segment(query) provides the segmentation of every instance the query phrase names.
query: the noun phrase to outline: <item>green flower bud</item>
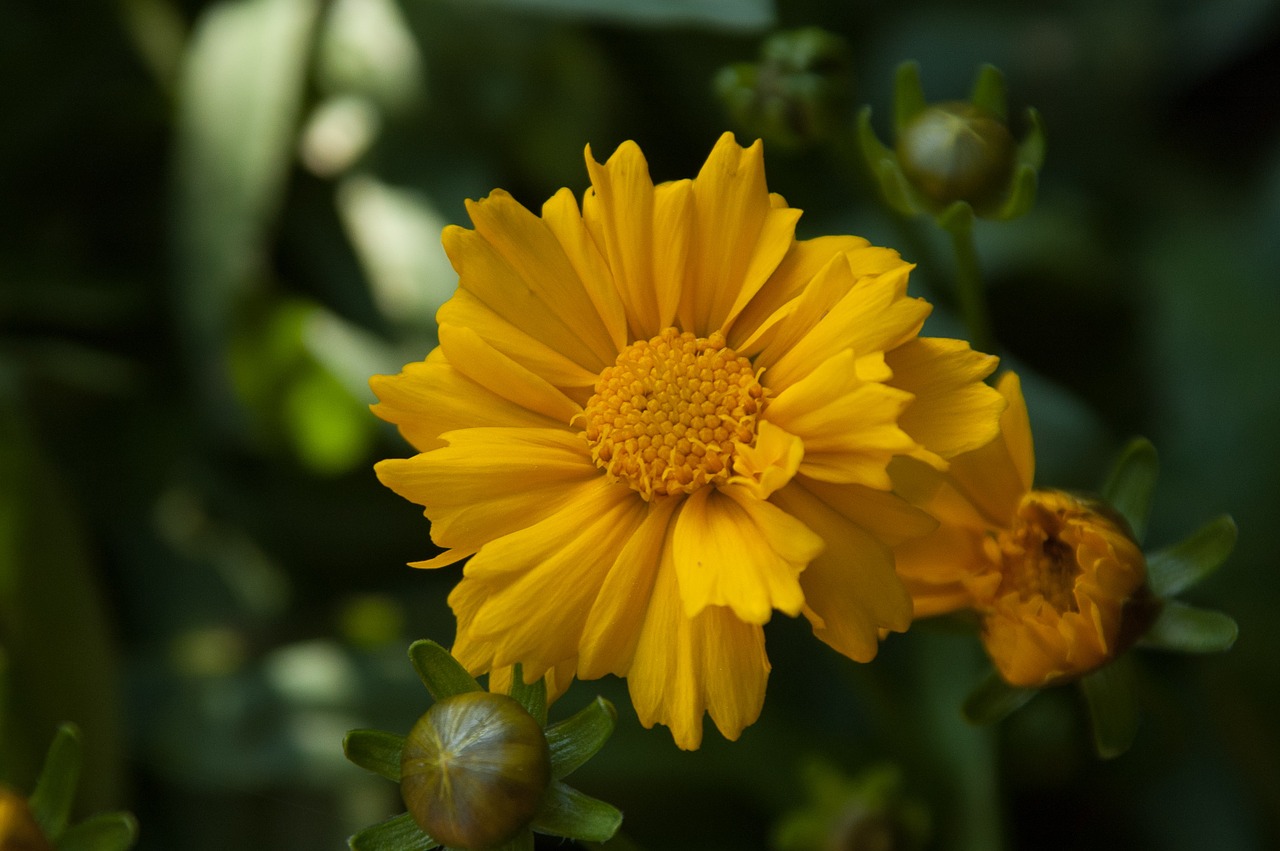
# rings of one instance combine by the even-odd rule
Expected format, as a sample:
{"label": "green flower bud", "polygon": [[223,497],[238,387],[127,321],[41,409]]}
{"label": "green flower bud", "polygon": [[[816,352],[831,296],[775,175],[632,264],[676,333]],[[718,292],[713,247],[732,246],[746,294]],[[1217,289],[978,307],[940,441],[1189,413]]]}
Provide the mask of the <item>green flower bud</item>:
{"label": "green flower bud", "polygon": [[739,63],[722,68],[715,78],[714,87],[735,122],[748,134],[762,137],[774,144],[796,148],[829,138],[848,118],[851,88],[851,63],[848,44],[840,37],[814,26],[775,34],[762,44],[759,62]]}
{"label": "green flower bud", "polygon": [[447,846],[470,849],[489,849],[512,838],[531,823],[551,782],[551,763],[548,742],[540,724],[515,700],[505,695],[478,691],[450,696],[436,703],[415,724],[405,742],[401,759],[401,791],[406,805],[415,822],[430,836]]}
{"label": "green flower bud", "polygon": [[896,141],[896,152],[903,172],[919,191],[939,204],[948,205],[956,201],[967,201],[977,210],[983,210],[1006,194],[1016,160],[1016,146],[1008,128],[992,112],[967,102],[954,101],[933,105],[918,113],[908,124]]}

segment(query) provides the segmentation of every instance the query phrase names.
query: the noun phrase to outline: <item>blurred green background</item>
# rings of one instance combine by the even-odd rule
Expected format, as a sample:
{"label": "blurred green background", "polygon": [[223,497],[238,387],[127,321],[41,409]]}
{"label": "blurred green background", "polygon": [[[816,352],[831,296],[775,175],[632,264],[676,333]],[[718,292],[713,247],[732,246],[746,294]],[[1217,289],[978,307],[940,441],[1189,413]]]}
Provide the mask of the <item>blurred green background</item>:
{"label": "blurred green background", "polygon": [[403,655],[412,638],[452,639],[453,620],[443,600],[458,574],[405,568],[433,552],[419,510],[378,485],[371,463],[410,450],[368,412],[367,376],[422,358],[434,343],[433,313],[457,281],[438,244],[444,223],[467,223],[462,202],[503,186],[534,210],[560,186],[585,189],[584,144],[603,160],[625,138],[640,142],[657,181],[692,176],[723,129],[738,129],[712,86],[722,65],[752,61],[774,30],[818,24],[848,40],[852,90],[825,143],[765,145],[770,187],[805,211],[800,234],[860,233],[915,260],[914,291],[940,304],[929,331],[962,334],[951,312],[949,257],[930,222],[897,220],[879,204],[839,129],[864,102],[887,137],[895,65],[917,58],[929,99],[962,98],[982,61],[1004,70],[1014,111],[1037,106],[1049,131],[1038,205],[1016,223],[977,226],[1001,352],[1025,377],[1044,485],[1092,487],[1130,434],[1149,435],[1163,460],[1148,542],[1160,547],[1222,511],[1237,518],[1241,540],[1229,564],[1188,598],[1233,614],[1242,632],[1225,657],[1141,656],[1143,723],[1132,751],[1112,763],[1095,760],[1074,689],[1046,692],[995,731],[965,726],[957,706],[979,673],[980,651],[971,633],[929,623],[888,641],[875,664],[851,664],[783,617],[768,628],[774,670],[762,719],[733,744],[711,731],[700,752],[677,752],[664,729],[640,729],[619,681],[577,683],[550,714],[562,718],[602,692],[620,708],[619,731],[574,785],[623,809],[627,836],[646,849],[765,848],[781,815],[805,804],[804,766],[818,755],[850,775],[889,762],[932,825],[932,849],[1259,849],[1280,847],[1279,525],[1272,515],[1280,487],[1280,5],[1262,0],[1093,0],[1045,4],[776,0],[54,0],[0,4],[0,780],[26,790],[58,721],[75,720],[85,730],[89,758],[80,801],[85,811],[130,807],[143,825],[138,849],[341,848],[350,832],[398,810],[393,787],[344,761],[340,738],[353,726],[406,730],[428,702]]}

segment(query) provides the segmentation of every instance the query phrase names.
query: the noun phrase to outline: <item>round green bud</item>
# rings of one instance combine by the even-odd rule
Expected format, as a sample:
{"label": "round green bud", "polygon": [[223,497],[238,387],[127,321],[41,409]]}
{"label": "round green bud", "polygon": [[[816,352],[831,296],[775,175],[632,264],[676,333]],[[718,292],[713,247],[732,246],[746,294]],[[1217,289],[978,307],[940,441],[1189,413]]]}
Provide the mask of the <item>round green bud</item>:
{"label": "round green bud", "polygon": [[505,695],[485,692],[468,692],[438,700],[415,724],[403,745],[401,765],[401,792],[407,808],[418,825],[434,839],[447,846],[479,851],[505,843],[530,824],[551,781],[550,750],[541,726],[517,701]]}
{"label": "round green bud", "polygon": [[999,202],[1009,190],[1016,159],[1016,146],[1006,124],[990,111],[968,102],[944,102],[922,109],[907,125],[897,140],[896,151],[903,172],[923,195],[943,207],[957,201],[967,201],[979,212]]}

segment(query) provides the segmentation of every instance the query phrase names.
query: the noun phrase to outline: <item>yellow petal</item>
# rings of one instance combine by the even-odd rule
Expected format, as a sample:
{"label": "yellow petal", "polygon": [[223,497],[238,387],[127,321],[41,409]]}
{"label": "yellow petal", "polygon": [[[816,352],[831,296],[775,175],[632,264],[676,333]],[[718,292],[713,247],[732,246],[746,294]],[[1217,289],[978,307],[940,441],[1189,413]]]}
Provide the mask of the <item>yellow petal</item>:
{"label": "yellow petal", "polygon": [[[732,309],[744,295],[743,305],[760,287],[782,259],[793,240],[795,217],[789,210],[773,210],[765,183],[762,144],[758,141],[747,149],[739,147],[730,132],[721,136],[693,183],[696,239],[689,259],[680,314],[684,328],[704,337],[725,326]],[[766,221],[771,215],[776,221],[764,234]],[[752,267],[758,251],[762,256]]]}
{"label": "yellow petal", "polygon": [[748,353],[744,346],[772,317],[781,318],[775,315],[807,286],[816,274],[836,256],[869,245],[865,239],[853,236],[824,236],[813,239],[793,241],[782,261],[733,321],[727,336],[730,347],[743,353]]}
{"label": "yellow petal", "polygon": [[910,598],[895,572],[892,551],[867,531],[847,519],[797,480],[774,496],[774,502],[789,514],[799,519],[827,542],[827,549],[812,561],[800,578],[815,635],[838,651],[857,661],[869,661],[877,653],[879,630],[905,631],[910,624],[912,613]]}
{"label": "yellow petal", "polygon": [[908,342],[887,353],[886,360],[895,375],[889,383],[909,392],[916,398],[900,419],[900,426],[926,449],[915,456],[938,466],[959,453],[976,449],[996,437],[1000,415],[1007,403],[997,391],[980,382],[996,367],[998,358],[973,351],[966,341],[940,338],[920,338]]}
{"label": "yellow petal", "polygon": [[911,396],[903,391],[877,383],[864,382],[858,377],[854,352],[845,350],[829,358],[803,378],[787,387],[766,407],[766,418],[803,440],[804,458],[798,470],[805,475],[826,481],[861,484],[885,491],[892,486],[885,468],[893,456],[913,451],[917,443],[898,426],[898,418],[911,402]]}
{"label": "yellow petal", "polygon": [[436,316],[437,324],[468,328],[474,331],[491,347],[558,388],[593,387],[599,376],[498,316],[467,291],[460,290],[440,308]]}
{"label": "yellow petal", "polygon": [[691,751],[702,743],[702,716],[709,708],[718,727],[726,738],[737,739],[742,729],[757,718],[763,702],[769,669],[762,628],[739,621],[729,609],[709,606],[691,620],[685,615],[671,554],[671,535],[667,542],[628,676],[629,691],[640,722],[648,728],[657,722],[668,726],[678,747]]}
{"label": "yellow petal", "polygon": [[734,476],[729,479],[731,483],[744,487],[756,498],[763,500],[782,487],[795,475],[800,466],[805,450],[803,441],[772,422],[763,420],[758,423],[756,439],[752,446],[739,445],[735,451],[734,460]]}
{"label": "yellow petal", "polygon": [[422,362],[409,364],[396,376],[374,375],[369,383],[380,402],[370,407],[377,416],[396,425],[407,441],[421,452],[445,445],[440,436],[443,432],[470,427],[564,427],[564,423],[503,398],[455,369],[438,347]]}
{"label": "yellow petal", "polygon": [[657,303],[659,331],[674,324],[684,288],[685,272],[690,261],[690,247],[695,235],[693,182],[688,179],[659,185],[655,190],[654,207],[654,271],[653,282]]}
{"label": "yellow petal", "polygon": [[646,518],[623,548],[607,576],[586,621],[580,643],[579,676],[584,679],[594,679],[610,673],[625,677],[629,669],[649,605],[655,579],[674,509],[683,501],[677,497],[648,501]]}
{"label": "yellow petal", "polygon": [[435,569],[453,565],[474,554],[477,548],[454,548],[445,551],[434,557],[429,559],[408,563],[409,566],[419,569]]}
{"label": "yellow petal", "polygon": [[484,341],[474,330],[462,326],[440,325],[439,330],[440,346],[449,361],[457,370],[494,393],[532,411],[567,424],[583,410],[580,406],[551,384]]}
{"label": "yellow petal", "polygon": [[597,371],[611,362],[616,353],[615,343],[590,294],[554,233],[544,221],[517,202],[506,192],[497,189],[484,201],[468,204],[468,210],[477,231],[497,252],[516,275],[519,283],[545,304],[590,348],[598,360],[582,364]]}
{"label": "yellow petal", "polygon": [[1022,393],[1019,375],[1008,371],[997,381],[996,388],[1009,404],[1001,416],[1000,424],[1001,438],[1005,444],[1008,455],[1016,470],[1024,491],[1030,490],[1034,481],[1035,463],[1034,446],[1027,407]]}
{"label": "yellow petal", "polygon": [[721,489],[708,487],[694,492],[686,499],[674,524],[673,555],[686,615],[692,617],[708,606],[728,606],[742,620],[756,625],[767,622],[775,608],[793,616],[800,612],[805,602],[798,578],[801,571],[823,548],[823,540],[791,516],[732,484]]}
{"label": "yellow petal", "polygon": [[890,547],[895,547],[904,542],[921,538],[935,530],[939,524],[936,519],[896,494],[857,485],[837,484],[801,477],[801,484],[829,507],[862,528]]}
{"label": "yellow petal", "polygon": [[662,329],[653,272],[654,246],[654,188],[645,158],[635,142],[623,142],[604,165],[595,162],[588,147],[586,153],[586,162],[593,186],[584,197],[583,210],[584,219],[596,244],[601,247],[626,312],[632,339],[646,339],[656,335]]}
{"label": "yellow petal", "polygon": [[[498,248],[477,231],[450,225],[443,230],[442,239],[445,250],[459,276],[459,285],[505,321],[518,326],[532,337],[590,370],[598,371],[611,361],[599,334],[584,335],[573,326],[577,320],[573,313],[549,304],[532,284],[500,252]],[[573,276],[566,259],[560,263]]]}
{"label": "yellow petal", "polygon": [[[785,322],[788,327],[779,331],[779,339],[761,354],[767,369],[769,386],[781,389],[798,380],[826,359],[845,349],[851,349],[857,357],[879,351],[887,351],[915,337],[932,307],[921,299],[906,298],[902,294],[911,267],[903,264],[880,275],[862,278],[828,309],[824,310],[826,297],[809,309],[798,308]],[[841,274],[841,280],[853,276],[853,270]],[[780,350],[785,340],[790,344],[784,352]],[[808,291],[799,300],[802,305],[808,295]]]}
{"label": "yellow petal", "polygon": [[527,677],[539,677],[556,665],[577,656],[584,624],[610,568],[645,516],[644,502],[628,489],[617,485],[570,505],[535,524],[486,544],[468,563],[466,576],[486,581],[490,589],[470,625],[471,635],[493,642],[495,665],[522,663]]}
{"label": "yellow petal", "polygon": [[543,205],[543,220],[558,240],[565,254],[585,288],[590,299],[606,328],[615,353],[626,346],[628,334],[626,312],[605,259],[589,233],[572,192],[566,188],[559,191]]}
{"label": "yellow petal", "polygon": [[410,458],[380,461],[375,467],[379,480],[399,495],[426,508],[424,513],[432,520],[431,536],[439,546],[476,549],[489,541],[528,526],[557,511],[589,489],[593,494],[604,478],[591,460],[581,436],[562,430],[525,428],[475,428],[446,433],[448,446]]}

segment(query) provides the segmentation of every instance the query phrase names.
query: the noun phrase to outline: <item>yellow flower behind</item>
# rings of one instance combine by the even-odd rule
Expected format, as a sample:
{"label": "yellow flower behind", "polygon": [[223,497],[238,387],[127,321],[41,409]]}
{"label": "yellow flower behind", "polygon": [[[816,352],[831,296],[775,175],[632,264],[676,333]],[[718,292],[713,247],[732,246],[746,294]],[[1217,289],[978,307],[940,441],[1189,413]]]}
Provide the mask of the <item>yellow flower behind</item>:
{"label": "yellow flower behind", "polygon": [[552,196],[537,217],[500,190],[467,206],[475,229],[446,228],[443,244],[459,276],[459,291],[438,312],[440,346],[423,361],[373,379],[378,415],[395,424],[420,454],[378,464],[380,481],[426,510],[433,541],[448,552],[415,566],[440,567],[471,557],[449,601],[459,623],[453,654],[474,674],[521,663],[529,681],[552,672],[554,688],[575,677],[625,676],[641,722],[666,724],[684,749],[700,745],[704,712],[732,740],[759,715],[769,668],[762,627],[775,611],[808,617],[818,637],[854,660],[872,659],[881,630],[906,630],[912,603],[894,569],[891,546],[931,530],[934,521],[890,492],[889,460],[905,455],[942,470],[951,457],[991,441],[1004,400],[981,382],[996,364],[961,341],[917,336],[931,306],[905,294],[910,267],[895,252],[848,235],[796,240],[797,211],[766,189],[761,144],[744,149],[725,133],[696,178],[654,185],[638,146],[625,142],[604,165],[586,155],[592,184],[580,206],[567,188]]}
{"label": "yellow flower behind", "polygon": [[0,851],[53,851],[54,846],[46,837],[33,815],[26,799],[22,796],[4,787],[0,787]]}
{"label": "yellow flower behind", "polygon": [[1017,376],[1008,372],[997,385],[1009,404],[1001,419],[1001,435],[989,445],[954,458],[946,474],[909,462],[895,464],[891,470],[899,490],[937,518],[941,526],[929,536],[902,544],[897,551],[898,569],[913,597],[917,617],[972,607],[983,617],[983,643],[1002,677],[1013,686],[1035,688],[1079,677],[1107,663],[1136,638],[1150,613],[1144,556],[1119,516],[1099,505],[1056,490],[1033,489],[1034,455],[1028,416]]}

